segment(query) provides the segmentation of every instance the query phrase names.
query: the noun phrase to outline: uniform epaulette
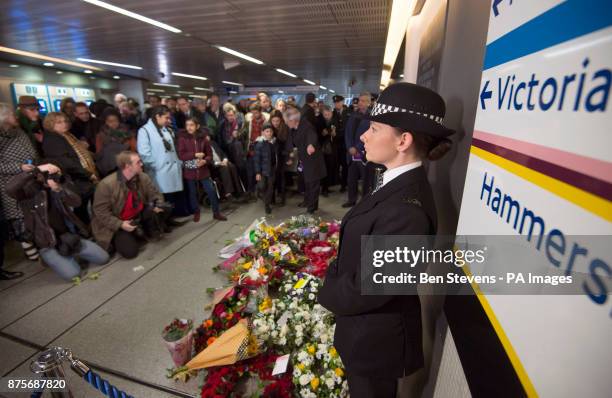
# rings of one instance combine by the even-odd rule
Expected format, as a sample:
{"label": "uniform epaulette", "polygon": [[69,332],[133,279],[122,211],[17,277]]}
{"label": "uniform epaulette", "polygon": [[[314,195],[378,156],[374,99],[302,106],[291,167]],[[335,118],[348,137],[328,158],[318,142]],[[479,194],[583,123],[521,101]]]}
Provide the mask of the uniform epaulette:
{"label": "uniform epaulette", "polygon": [[423,207],[422,206],[421,202],[418,199],[414,198],[407,197],[403,197],[402,200],[403,203],[407,203],[415,205],[419,207]]}

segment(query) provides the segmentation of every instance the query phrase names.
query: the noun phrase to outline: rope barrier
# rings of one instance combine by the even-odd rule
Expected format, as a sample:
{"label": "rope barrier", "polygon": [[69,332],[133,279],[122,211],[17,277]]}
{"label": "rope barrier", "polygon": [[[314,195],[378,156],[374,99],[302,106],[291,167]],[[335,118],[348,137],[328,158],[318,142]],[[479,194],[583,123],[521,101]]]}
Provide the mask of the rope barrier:
{"label": "rope barrier", "polygon": [[[43,374],[45,377],[65,379],[62,363],[65,361],[69,361],[71,365],[71,369],[86,381],[93,387],[109,398],[135,398],[120,390],[91,370],[86,364],[74,357],[70,350],[59,347],[53,347],[41,353],[38,359],[30,364],[30,368],[34,373]],[[40,390],[32,393],[30,398],[40,398],[45,390]],[[71,392],[68,390],[69,397]]]}

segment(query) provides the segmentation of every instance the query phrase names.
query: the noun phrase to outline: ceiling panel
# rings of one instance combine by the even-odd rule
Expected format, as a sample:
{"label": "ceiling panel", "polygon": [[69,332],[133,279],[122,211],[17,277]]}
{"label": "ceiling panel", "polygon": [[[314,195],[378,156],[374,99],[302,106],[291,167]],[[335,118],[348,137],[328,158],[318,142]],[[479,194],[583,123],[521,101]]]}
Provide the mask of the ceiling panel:
{"label": "ceiling panel", "polygon": [[[274,66],[286,69],[304,78],[316,81],[339,92],[345,92],[348,80],[357,80],[353,90],[378,90],[379,80],[392,0],[352,0],[348,1],[290,0],[275,1],[263,0],[108,0],[109,3],[166,23],[182,30],[179,35],[78,0],[57,0],[46,2],[35,0],[0,0],[0,5],[4,11],[0,16],[0,45],[72,60],[81,57],[142,66],[142,71],[110,67],[103,67],[110,72],[123,73],[151,80],[176,83],[186,87],[207,85],[201,81],[169,76],[170,71],[206,76],[217,87],[222,79],[255,85],[304,84],[301,80],[288,77],[274,71]],[[266,65],[260,66],[224,53],[210,46],[214,44],[226,46],[264,61]],[[239,66],[226,70],[223,64],[239,62]],[[159,71],[168,74],[164,80],[159,77]]]}

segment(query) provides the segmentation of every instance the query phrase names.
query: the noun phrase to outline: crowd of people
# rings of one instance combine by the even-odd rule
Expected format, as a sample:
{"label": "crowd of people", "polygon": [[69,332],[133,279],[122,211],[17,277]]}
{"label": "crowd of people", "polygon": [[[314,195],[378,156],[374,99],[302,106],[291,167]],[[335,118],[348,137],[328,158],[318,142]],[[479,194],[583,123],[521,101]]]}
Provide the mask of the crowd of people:
{"label": "crowd of people", "polygon": [[[234,105],[230,99],[223,105],[217,93],[205,98],[162,98],[151,94],[142,110],[136,101],[121,94],[115,94],[113,105],[101,99],[88,105],[65,97],[59,111],[41,115],[38,102],[34,96],[20,96],[16,110],[0,102],[0,188],[2,251],[7,240],[19,241],[26,257],[51,268],[62,278],[69,280],[82,274],[89,265],[104,264],[115,252],[126,258],[135,258],[144,242],[159,240],[164,234],[185,223],[180,218],[192,215],[194,223],[200,221],[202,204],[211,208],[214,220],[224,221],[228,219],[221,211],[220,202],[246,203],[260,199],[266,214],[271,214],[273,205],[284,206],[290,187],[304,196],[299,206],[311,214],[319,209],[319,195],[328,196],[337,184],[340,192],[347,192],[346,209],[357,203],[359,180],[363,182],[362,193],[370,192],[371,172],[360,137],[368,128],[369,122],[360,118],[369,112],[372,96],[363,92],[349,108],[341,95],[333,96],[333,107],[317,100],[313,93],[307,94],[301,107],[290,97],[273,102],[263,91],[254,102],[244,98]],[[0,279],[17,279],[23,273],[4,270],[0,263]]]}

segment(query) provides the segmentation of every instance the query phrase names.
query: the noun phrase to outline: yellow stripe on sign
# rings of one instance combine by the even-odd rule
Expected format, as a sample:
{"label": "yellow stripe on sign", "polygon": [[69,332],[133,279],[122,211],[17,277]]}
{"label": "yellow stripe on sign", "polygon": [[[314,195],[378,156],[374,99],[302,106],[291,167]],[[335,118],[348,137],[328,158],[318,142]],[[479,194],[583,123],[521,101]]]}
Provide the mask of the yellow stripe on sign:
{"label": "yellow stripe on sign", "polygon": [[599,197],[560,180],[556,179],[534,170],[477,147],[471,146],[471,153],[512,173],[571,202],[604,219],[612,222],[612,201]]}
{"label": "yellow stripe on sign", "polygon": [[[514,369],[528,397],[533,398],[538,397],[538,394],[520,360],[509,339],[505,333],[499,321],[485,296],[480,289],[477,283],[471,282],[472,287],[492,325],[513,366]],[[465,274],[469,276],[473,275],[472,274],[467,264],[462,267]]]}

